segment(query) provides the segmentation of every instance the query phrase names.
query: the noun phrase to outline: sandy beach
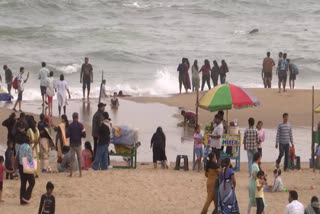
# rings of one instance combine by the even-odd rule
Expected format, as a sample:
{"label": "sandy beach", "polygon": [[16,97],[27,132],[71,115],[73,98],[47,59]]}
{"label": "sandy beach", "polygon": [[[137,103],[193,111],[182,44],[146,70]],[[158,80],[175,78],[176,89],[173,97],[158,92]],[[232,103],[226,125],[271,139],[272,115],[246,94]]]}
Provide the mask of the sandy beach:
{"label": "sandy beach", "polygon": [[[168,131],[167,135],[171,142],[178,141],[176,144],[168,145],[167,150],[171,151],[172,157],[193,147],[189,133],[175,125],[181,120],[178,108],[194,110],[195,94],[183,94],[166,98],[154,97],[145,97],[127,98],[131,101],[121,100],[119,112],[111,112],[111,118],[119,124],[129,123],[135,127],[142,127],[139,136],[144,141],[137,156],[143,156],[136,170],[129,170],[113,169],[103,172],[86,171],[82,178],[75,177],[71,179],[64,173],[41,174],[35,185],[31,205],[21,207],[18,202],[20,181],[4,181],[4,188],[3,197],[6,202],[0,204],[1,213],[36,213],[38,208],[41,195],[45,192],[45,185],[47,181],[52,181],[55,185],[54,194],[56,198],[56,213],[191,213],[200,213],[206,197],[206,180],[203,172],[199,173],[191,171],[186,172],[173,170],[173,162],[169,170],[153,169],[151,162],[152,153],[149,147],[149,139],[158,124],[167,127]],[[275,90],[251,89],[248,90],[261,101],[260,107],[229,111],[229,118],[238,118],[241,128],[246,127],[248,117],[252,116],[265,122],[265,128],[274,129],[281,120],[282,112],[287,112],[291,115],[290,119],[293,126],[307,129],[302,134],[302,139],[305,132],[310,133],[311,119],[311,90],[301,90],[289,91],[284,94],[280,94]],[[319,178],[319,172],[313,173],[308,163],[302,163],[302,170],[291,171],[283,174],[282,178],[285,188],[297,190],[299,194],[299,199],[304,205],[308,204],[312,196],[319,194],[320,183]],[[92,114],[96,111],[97,100],[93,100],[88,103],[82,103],[78,100],[70,100],[67,112],[69,116],[75,111],[80,111],[80,120],[86,125],[87,139],[92,141],[90,127]],[[249,177],[246,163],[242,163],[240,172],[236,173],[237,184],[236,193],[241,213],[246,213],[248,200],[248,188]],[[287,203],[288,193],[266,193],[267,213],[283,213]],[[41,110],[38,106],[39,102],[27,102],[22,105],[26,112],[36,113],[36,121]],[[3,104],[0,110],[0,122],[10,115],[10,104]],[[200,122],[204,124],[211,120],[214,114],[200,109]],[[274,169],[274,163],[264,163],[263,168],[267,172],[269,184],[273,182],[272,170]],[[300,145],[300,150],[305,150],[303,154],[309,157],[310,141]],[[266,156],[276,156],[278,152],[271,149],[274,145],[266,145]],[[5,140],[7,132],[1,125],[0,130],[0,138]],[[1,139],[0,155],[4,154],[5,141]],[[54,123],[58,125],[59,119],[53,118]],[[315,98],[319,97],[320,91],[316,91]],[[317,188],[310,190],[311,184]],[[191,156],[188,152],[190,162]],[[252,209],[253,214],[256,209]],[[181,139],[190,139],[185,141]]]}

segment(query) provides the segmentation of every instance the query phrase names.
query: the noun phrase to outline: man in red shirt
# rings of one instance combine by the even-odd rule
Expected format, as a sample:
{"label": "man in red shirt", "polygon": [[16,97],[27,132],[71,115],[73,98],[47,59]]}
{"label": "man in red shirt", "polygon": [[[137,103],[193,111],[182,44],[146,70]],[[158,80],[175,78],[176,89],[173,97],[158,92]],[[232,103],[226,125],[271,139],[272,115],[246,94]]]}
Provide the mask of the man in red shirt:
{"label": "man in red shirt", "polygon": [[184,127],[188,122],[188,124],[193,125],[195,125],[196,119],[196,114],[192,112],[187,112],[183,110],[181,112],[182,117],[183,115],[184,117]]}
{"label": "man in red shirt", "polygon": [[275,63],[274,61],[270,56],[270,52],[267,52],[267,56],[263,61],[262,78],[264,83],[264,87],[267,88],[271,88],[272,74],[272,70],[274,65],[275,67]]}

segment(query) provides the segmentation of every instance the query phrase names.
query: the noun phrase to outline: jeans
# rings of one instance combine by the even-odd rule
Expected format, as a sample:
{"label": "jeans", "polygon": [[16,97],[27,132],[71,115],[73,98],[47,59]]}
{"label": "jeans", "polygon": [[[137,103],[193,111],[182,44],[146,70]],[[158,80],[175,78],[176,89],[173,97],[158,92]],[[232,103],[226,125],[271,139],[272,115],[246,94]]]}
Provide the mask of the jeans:
{"label": "jeans", "polygon": [[[30,200],[33,188],[34,188],[35,183],[35,179],[33,174],[29,174],[23,173],[23,166],[21,165],[19,165],[19,170],[21,183],[20,192],[20,203],[23,204],[22,198],[27,199],[25,200]],[[28,181],[29,185],[28,188],[26,188],[27,183]]]}
{"label": "jeans", "polygon": [[95,158],[97,147],[98,137],[93,137],[94,141],[94,151],[93,149],[94,154],[93,158]]}
{"label": "jeans", "polygon": [[108,168],[108,156],[109,158],[108,149],[109,145],[105,144],[101,145],[98,144],[95,158],[94,162],[92,166],[92,169],[96,170],[100,169],[103,170],[107,170]]}
{"label": "jeans", "polygon": [[220,75],[220,80],[221,84],[224,84],[226,81],[226,76]]}
{"label": "jeans", "polygon": [[248,167],[249,175],[253,174],[252,173],[252,169],[253,159],[254,154],[258,151],[256,149],[254,150],[247,150],[248,163]]}
{"label": "jeans", "polygon": [[210,91],[211,88],[210,81],[210,75],[203,75],[202,78],[202,84],[201,91],[203,91],[205,84],[206,82]]}
{"label": "jeans", "polygon": [[289,155],[289,149],[290,145],[288,144],[281,144],[280,142],[279,147],[279,155],[277,160],[276,161],[277,164],[280,164],[281,160],[283,156],[284,154],[285,156],[284,165],[284,169],[285,171],[288,167]]}

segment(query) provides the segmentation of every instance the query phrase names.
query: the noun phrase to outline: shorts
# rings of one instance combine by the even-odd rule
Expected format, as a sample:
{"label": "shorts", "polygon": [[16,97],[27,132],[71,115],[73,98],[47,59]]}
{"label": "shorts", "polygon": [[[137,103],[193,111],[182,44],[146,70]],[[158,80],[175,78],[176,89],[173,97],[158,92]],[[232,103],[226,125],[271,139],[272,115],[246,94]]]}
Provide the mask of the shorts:
{"label": "shorts", "polygon": [[195,153],[197,157],[202,157],[203,155],[203,149],[201,148],[195,148]]}
{"label": "shorts", "polygon": [[12,83],[8,83],[7,86],[8,92],[11,91],[12,85]]}
{"label": "shorts", "polygon": [[89,77],[89,79],[87,78],[83,78],[83,82],[82,80],[83,84],[83,89],[89,88],[87,89],[90,90],[90,88],[91,82]]}
{"label": "shorts", "polygon": [[214,148],[213,146],[212,151],[212,153],[214,153],[216,157],[217,161],[218,160],[220,159],[220,154],[222,150],[223,149]]}
{"label": "shorts", "polygon": [[48,97],[48,103],[52,103],[53,97],[49,96]]}
{"label": "shorts", "polygon": [[22,101],[23,93],[23,91],[20,91],[18,94],[17,102],[18,101]]}
{"label": "shorts", "polygon": [[267,78],[271,78],[272,77],[272,73],[270,72],[264,72],[264,77]]}
{"label": "shorts", "polygon": [[287,76],[286,72],[281,72],[281,70],[278,74],[279,81],[282,82],[283,81],[287,81]]}
{"label": "shorts", "polygon": [[2,193],[3,187],[3,182],[0,182],[0,190]]}
{"label": "shorts", "polygon": [[40,86],[41,94],[41,96],[45,96],[46,94],[46,86]]}
{"label": "shorts", "polygon": [[296,80],[296,75],[295,74],[291,74],[289,77],[290,80]]}

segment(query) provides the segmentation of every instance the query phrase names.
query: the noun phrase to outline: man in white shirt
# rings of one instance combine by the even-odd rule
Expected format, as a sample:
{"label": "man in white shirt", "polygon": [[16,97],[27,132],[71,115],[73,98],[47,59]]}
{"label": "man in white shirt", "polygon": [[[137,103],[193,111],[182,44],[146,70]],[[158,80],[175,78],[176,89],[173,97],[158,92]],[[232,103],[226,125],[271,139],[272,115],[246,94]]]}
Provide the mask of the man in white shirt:
{"label": "man in white shirt", "polygon": [[298,193],[295,191],[293,190],[289,192],[289,203],[286,207],[286,209],[285,214],[304,214],[304,208],[303,204],[298,201]]}
{"label": "man in white shirt", "polygon": [[214,128],[214,129],[211,136],[211,141],[212,153],[214,153],[215,154],[219,165],[220,165],[220,161],[221,143],[221,139],[224,132],[224,130],[221,115],[217,114],[215,116],[214,123],[215,121]]}
{"label": "man in white shirt", "polygon": [[49,78],[49,73],[50,73],[48,69],[46,67],[46,63],[44,62],[42,62],[42,68],[41,68],[39,73],[40,87],[42,99],[42,106],[44,106],[46,98],[46,93],[47,81],[48,76]]}
{"label": "man in white shirt", "polygon": [[108,97],[108,96],[106,92],[106,80],[103,80],[102,82],[100,94],[101,99]]}

